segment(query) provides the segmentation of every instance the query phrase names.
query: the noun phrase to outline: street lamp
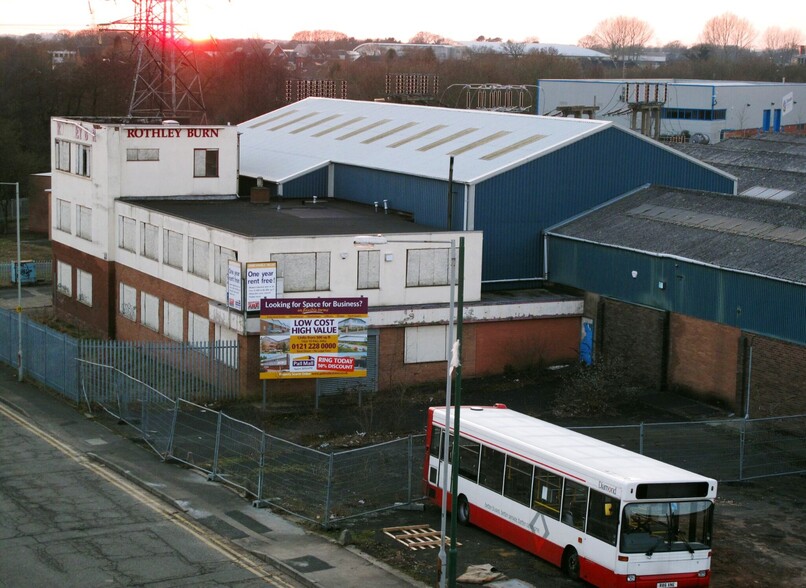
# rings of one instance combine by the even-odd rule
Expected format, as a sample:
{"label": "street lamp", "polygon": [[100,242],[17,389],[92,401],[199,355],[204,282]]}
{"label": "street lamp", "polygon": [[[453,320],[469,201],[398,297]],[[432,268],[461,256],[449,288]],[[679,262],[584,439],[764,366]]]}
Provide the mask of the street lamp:
{"label": "street lamp", "polygon": [[17,306],[16,310],[17,314],[18,332],[18,381],[23,382],[23,358],[22,335],[21,276],[21,253],[20,214],[20,199],[19,182],[0,182],[0,185],[11,185],[15,186],[16,196],[16,225],[17,257],[16,276],[17,284]]}
{"label": "street lamp", "polygon": [[[455,587],[456,569],[456,489],[458,482],[458,443],[454,442],[454,457],[450,487],[447,473],[450,442],[451,419],[450,412],[451,404],[452,376],[455,368],[457,373],[457,399],[454,418],[454,439],[458,439],[459,429],[459,402],[461,390],[461,365],[460,360],[464,265],[464,237],[459,237],[459,258],[457,263],[457,251],[456,240],[403,240],[387,239],[383,234],[355,236],[354,245],[360,248],[368,248],[389,243],[418,243],[449,244],[451,268],[449,279],[450,294],[449,303],[448,333],[446,355],[448,359],[447,366],[445,412],[446,416],[445,435],[442,451],[441,487],[442,491],[441,512],[440,549],[438,556],[441,564],[439,587],[446,588],[446,578],[450,578],[450,585]],[[452,497],[451,508],[451,553],[446,553],[447,501],[449,493]],[[459,277],[459,318],[456,322],[456,301],[455,296],[457,281],[457,265]],[[459,325],[456,338],[453,337],[456,324]]]}

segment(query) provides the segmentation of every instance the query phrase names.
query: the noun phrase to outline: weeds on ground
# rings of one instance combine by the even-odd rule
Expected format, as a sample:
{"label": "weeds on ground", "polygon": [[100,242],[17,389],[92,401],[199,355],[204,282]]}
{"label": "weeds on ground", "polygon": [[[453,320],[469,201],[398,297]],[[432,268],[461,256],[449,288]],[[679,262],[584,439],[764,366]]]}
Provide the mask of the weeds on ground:
{"label": "weeds on ground", "polygon": [[616,416],[622,407],[636,401],[638,389],[625,384],[628,379],[624,361],[619,358],[602,359],[591,365],[580,362],[564,374],[558,393],[551,405],[551,411],[554,416],[560,418],[575,417]]}

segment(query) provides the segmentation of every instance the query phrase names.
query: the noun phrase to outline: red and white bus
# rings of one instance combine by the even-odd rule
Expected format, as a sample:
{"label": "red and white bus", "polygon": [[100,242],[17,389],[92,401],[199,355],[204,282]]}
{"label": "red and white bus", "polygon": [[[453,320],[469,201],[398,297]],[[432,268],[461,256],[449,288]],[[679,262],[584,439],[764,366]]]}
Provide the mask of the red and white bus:
{"label": "red and white bus", "polygon": [[[573,578],[580,578],[598,587],[680,588],[709,586],[714,503],[717,481],[497,405],[494,406],[461,406],[456,519],[463,524],[472,523],[556,565]],[[445,407],[430,407],[424,475],[427,496],[440,505],[442,494],[441,450],[445,437]]]}

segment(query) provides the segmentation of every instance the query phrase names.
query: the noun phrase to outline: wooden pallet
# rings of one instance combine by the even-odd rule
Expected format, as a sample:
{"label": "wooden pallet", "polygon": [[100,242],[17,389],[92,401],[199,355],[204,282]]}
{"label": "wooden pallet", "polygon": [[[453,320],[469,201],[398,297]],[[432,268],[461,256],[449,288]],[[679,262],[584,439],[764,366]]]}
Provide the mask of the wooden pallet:
{"label": "wooden pallet", "polygon": [[[383,528],[383,532],[388,536],[413,550],[420,550],[428,548],[437,548],[441,545],[440,531],[434,529],[427,525],[413,525]],[[446,536],[446,544],[450,543],[450,538]],[[457,546],[462,545],[457,542]]]}

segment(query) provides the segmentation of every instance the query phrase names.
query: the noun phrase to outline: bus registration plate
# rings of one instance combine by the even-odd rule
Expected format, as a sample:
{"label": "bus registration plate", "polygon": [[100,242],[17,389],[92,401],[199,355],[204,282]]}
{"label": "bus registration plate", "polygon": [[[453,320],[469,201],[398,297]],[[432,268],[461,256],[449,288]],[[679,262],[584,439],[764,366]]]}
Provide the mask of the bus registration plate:
{"label": "bus registration plate", "polygon": [[676,581],[669,581],[667,582],[658,582],[656,586],[656,588],[677,588],[678,585]]}

